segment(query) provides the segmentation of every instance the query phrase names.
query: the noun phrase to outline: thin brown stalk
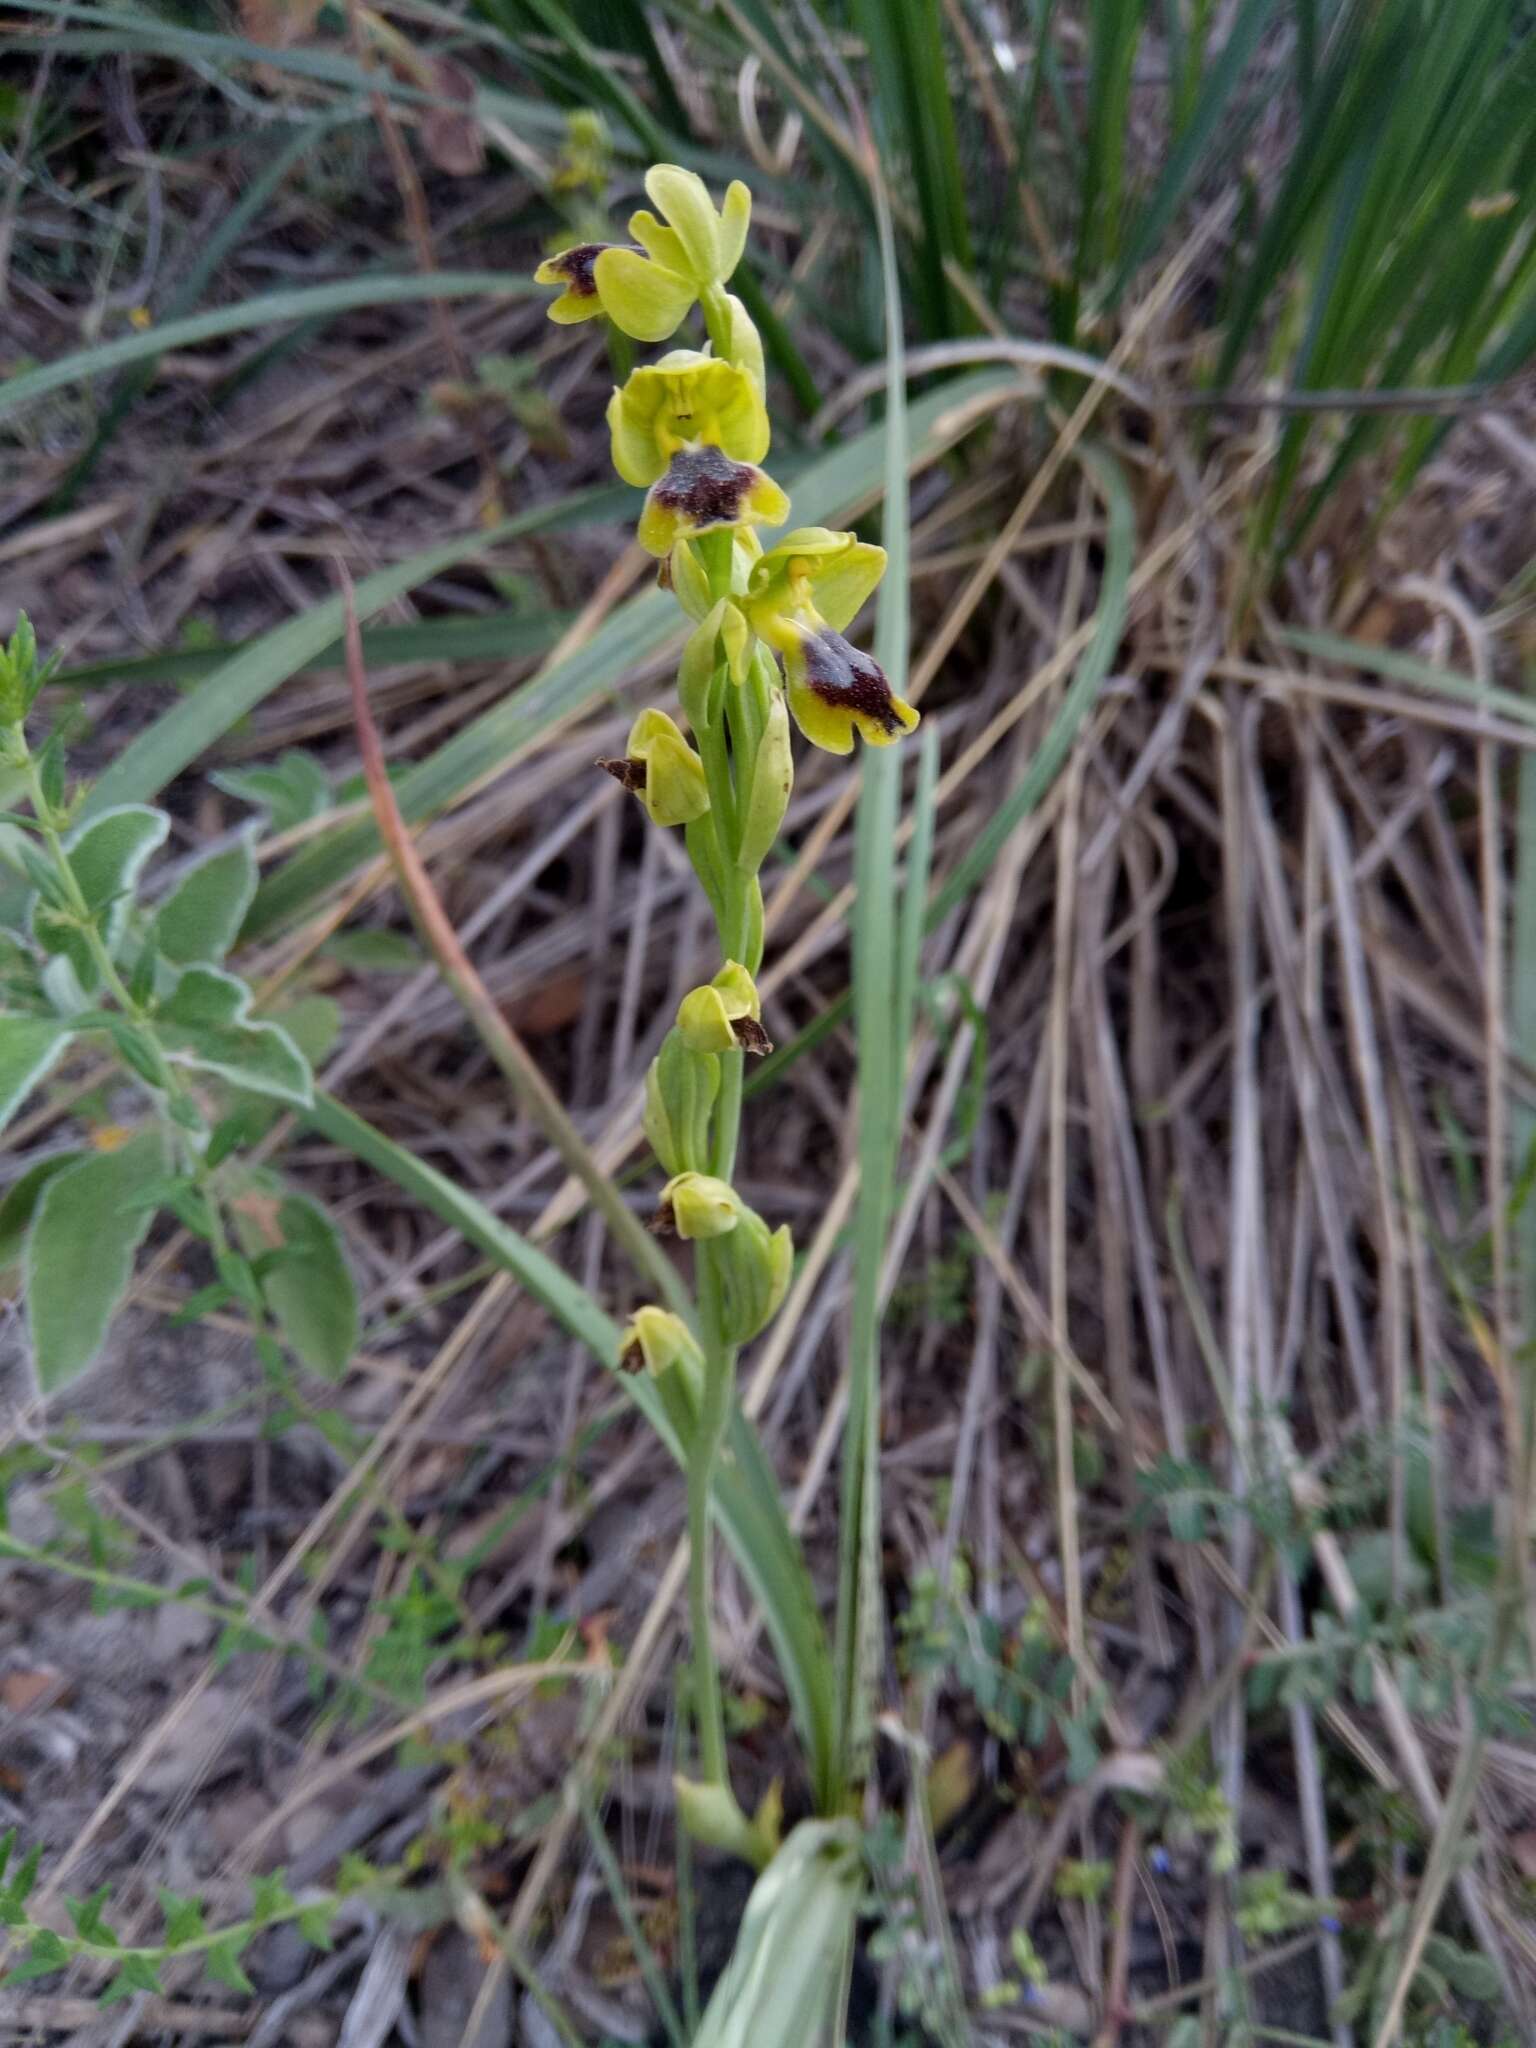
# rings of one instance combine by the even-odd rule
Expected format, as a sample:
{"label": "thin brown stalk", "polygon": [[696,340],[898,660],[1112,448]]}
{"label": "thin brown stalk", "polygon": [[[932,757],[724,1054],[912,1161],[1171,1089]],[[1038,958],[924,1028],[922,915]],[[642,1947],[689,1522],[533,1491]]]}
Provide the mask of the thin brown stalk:
{"label": "thin brown stalk", "polygon": [[512,1085],[522,1105],[569,1172],[583,1188],[640,1275],[680,1312],[690,1312],[689,1296],[674,1266],[616,1189],[577,1131],[544,1075],[485,988],[447,916],[399,808],[369,704],[361,639],[350,576],[338,561],[336,571],[344,605],[347,670],[363,768],[381,834],[416,922],[444,977],[494,1061]]}

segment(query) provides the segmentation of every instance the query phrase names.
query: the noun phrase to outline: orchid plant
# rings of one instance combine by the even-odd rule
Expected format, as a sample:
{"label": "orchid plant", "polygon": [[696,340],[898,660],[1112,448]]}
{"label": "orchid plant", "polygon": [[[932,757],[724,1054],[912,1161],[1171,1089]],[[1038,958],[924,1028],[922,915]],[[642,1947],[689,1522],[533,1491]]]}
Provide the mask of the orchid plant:
{"label": "orchid plant", "polygon": [[918,713],[894,693],[877,663],[844,637],[885,571],[885,551],[848,532],[793,527],[766,549],[758,529],[788,526],[790,499],[762,466],[772,441],[760,336],[729,282],[744,251],[752,207],[748,187],[733,181],[717,209],[700,177],[675,165],[655,165],[644,180],[650,208],[630,217],[631,247],[584,242],[547,257],[535,278],[560,288],[549,317],[564,325],[604,316],[636,342],[666,342],[697,309],[705,346],[676,348],[633,371],[607,407],[613,462],[623,480],[647,491],[637,535],[691,623],[677,682],[686,731],[666,710],[648,706],[635,718],[623,757],[602,762],[659,827],[683,827],[690,860],[713,911],[722,965],[712,979],[686,995],[646,1079],[645,1133],[665,1175],[654,1228],[694,1243],[696,1309],[690,1319],[658,1304],[639,1308],[622,1336],[621,1366],[652,1375],[687,1454],[694,1689],[702,1783],[679,1783],[680,1811],[695,1834],[764,1862],[777,1846],[776,1801],[748,1822],[730,1789],[720,1682],[710,1642],[711,1485],[730,1408],[737,1355],[775,1316],[789,1285],[794,1253],[788,1226],[771,1229],[737,1192],[744,1060],[769,1051],[756,984],[765,942],[760,870],[782,826],[793,783],[791,722],[812,745],[846,756],[857,738],[884,747],[917,725]]}

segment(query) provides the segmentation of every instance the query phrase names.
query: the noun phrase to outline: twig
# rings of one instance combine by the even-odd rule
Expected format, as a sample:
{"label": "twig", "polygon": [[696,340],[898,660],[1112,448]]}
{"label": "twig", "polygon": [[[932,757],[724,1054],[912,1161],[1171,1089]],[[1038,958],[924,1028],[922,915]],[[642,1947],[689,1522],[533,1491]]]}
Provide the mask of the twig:
{"label": "twig", "polygon": [[361,640],[350,575],[338,559],[334,567],[344,606],[347,670],[363,767],[380,831],[406,897],[431,952],[485,1046],[518,1095],[519,1101],[567,1169],[580,1183],[637,1270],[679,1313],[691,1313],[690,1298],[674,1265],[619,1194],[589,1150],[542,1073],[486,989],[446,914],[399,808],[369,704]]}

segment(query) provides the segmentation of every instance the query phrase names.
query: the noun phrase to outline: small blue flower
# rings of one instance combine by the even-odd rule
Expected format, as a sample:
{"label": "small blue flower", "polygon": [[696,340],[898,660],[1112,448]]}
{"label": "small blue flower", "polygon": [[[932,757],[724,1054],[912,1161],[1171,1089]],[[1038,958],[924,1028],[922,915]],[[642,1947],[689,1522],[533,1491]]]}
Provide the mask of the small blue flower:
{"label": "small blue flower", "polygon": [[1339,1934],[1342,1930],[1342,1923],[1337,1916],[1330,1914],[1321,1916],[1319,1924],[1323,1930],[1333,1934]]}
{"label": "small blue flower", "polygon": [[1149,1850],[1149,1861],[1153,1870],[1160,1874],[1166,1874],[1171,1866],[1171,1859],[1168,1850],[1161,1844],[1156,1844]]}

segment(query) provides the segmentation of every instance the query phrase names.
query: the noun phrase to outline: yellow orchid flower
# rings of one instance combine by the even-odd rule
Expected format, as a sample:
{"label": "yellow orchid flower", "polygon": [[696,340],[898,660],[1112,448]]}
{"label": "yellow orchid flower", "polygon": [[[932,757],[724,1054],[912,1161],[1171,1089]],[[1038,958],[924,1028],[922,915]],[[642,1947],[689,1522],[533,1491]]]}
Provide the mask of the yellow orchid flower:
{"label": "yellow orchid flower", "polygon": [[769,444],[769,423],[761,389],[749,372],[699,350],[676,350],[635,371],[624,386],[615,390],[607,412],[615,467],[627,483],[650,488],[638,527],[639,542],[654,556],[669,556],[679,541],[723,527],[782,523],[790,510],[786,494],[757,466]]}
{"label": "yellow orchid flower", "polygon": [[805,738],[827,751],[847,755],[857,734],[873,745],[890,744],[919,723],[919,712],[895,695],[877,662],[850,644],[843,634],[879,582],[885,567],[885,551],[850,534],[814,527],[795,530],[762,556],[750,573],[743,607],[754,630],[784,658],[789,708]]}
{"label": "yellow orchid flower", "polygon": [[[630,231],[637,246],[589,244],[547,260],[536,273],[536,281],[566,287],[550,309],[551,318],[567,323],[604,313],[637,341],[658,342],[673,334],[701,294],[716,294],[739,263],[750,218],[750,191],[739,181],[733,181],[718,212],[701,178],[675,165],[656,165],[646,174],[646,192],[665,220],[645,208],[631,216]],[[749,368],[762,386],[761,346],[753,360],[751,324],[733,299],[729,304],[730,330],[749,350]]]}

